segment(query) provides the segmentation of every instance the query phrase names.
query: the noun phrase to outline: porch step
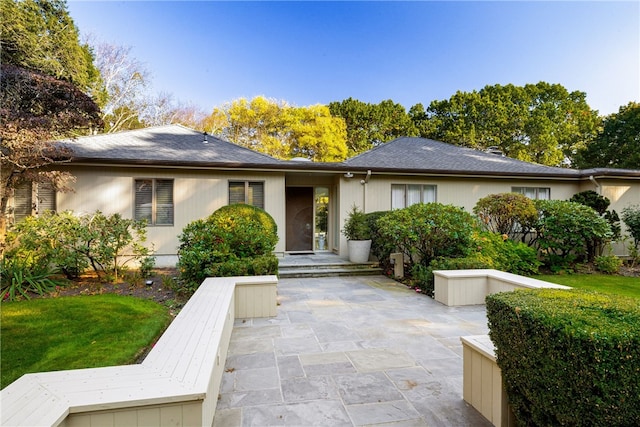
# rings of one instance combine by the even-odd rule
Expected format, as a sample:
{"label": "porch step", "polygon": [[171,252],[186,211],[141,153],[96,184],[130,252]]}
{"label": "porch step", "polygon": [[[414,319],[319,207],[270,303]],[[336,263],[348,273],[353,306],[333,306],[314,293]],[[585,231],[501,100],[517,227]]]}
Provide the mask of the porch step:
{"label": "porch step", "polygon": [[382,274],[382,269],[378,267],[377,263],[354,264],[348,263],[337,263],[335,264],[311,264],[289,265],[280,265],[278,274],[279,278],[325,277],[348,276],[377,275]]}

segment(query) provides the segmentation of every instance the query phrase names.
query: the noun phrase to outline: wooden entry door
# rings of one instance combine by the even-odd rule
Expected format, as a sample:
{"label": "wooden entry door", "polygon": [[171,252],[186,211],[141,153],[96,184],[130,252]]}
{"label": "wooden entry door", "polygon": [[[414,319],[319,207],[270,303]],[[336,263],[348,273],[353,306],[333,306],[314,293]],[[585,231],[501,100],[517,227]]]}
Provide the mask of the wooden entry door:
{"label": "wooden entry door", "polygon": [[286,190],[286,251],[313,251],[313,236],[314,232],[313,213],[313,187],[288,187]]}

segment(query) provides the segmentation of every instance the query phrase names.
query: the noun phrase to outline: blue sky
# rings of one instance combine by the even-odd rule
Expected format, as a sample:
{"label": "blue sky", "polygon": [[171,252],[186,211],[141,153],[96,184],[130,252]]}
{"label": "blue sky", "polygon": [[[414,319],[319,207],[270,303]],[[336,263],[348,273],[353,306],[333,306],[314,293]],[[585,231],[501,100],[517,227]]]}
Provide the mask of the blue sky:
{"label": "blue sky", "polygon": [[154,90],[172,93],[177,100],[199,106],[206,112],[233,99],[263,95],[301,106],[353,98],[374,104],[388,98],[408,108],[417,103],[427,106],[433,100],[447,99],[457,91],[470,91],[494,84],[560,83],[568,89],[586,92],[588,105],[604,114],[609,114],[631,101],[640,101],[640,2],[523,2],[519,1],[475,2],[322,2],[114,1],[68,1],[69,11],[81,33],[114,44],[132,47],[132,54],[144,63],[153,75]]}

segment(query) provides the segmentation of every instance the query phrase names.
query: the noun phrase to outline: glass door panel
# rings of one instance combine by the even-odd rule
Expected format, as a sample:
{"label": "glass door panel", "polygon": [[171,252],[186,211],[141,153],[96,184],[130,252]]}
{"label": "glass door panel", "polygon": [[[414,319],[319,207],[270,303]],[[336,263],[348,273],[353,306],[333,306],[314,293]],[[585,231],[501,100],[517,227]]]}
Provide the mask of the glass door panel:
{"label": "glass door panel", "polygon": [[328,213],[329,203],[329,189],[326,187],[315,187],[314,192],[314,211],[315,215],[314,244],[314,249],[320,251],[328,250],[328,243],[327,239],[329,211]]}

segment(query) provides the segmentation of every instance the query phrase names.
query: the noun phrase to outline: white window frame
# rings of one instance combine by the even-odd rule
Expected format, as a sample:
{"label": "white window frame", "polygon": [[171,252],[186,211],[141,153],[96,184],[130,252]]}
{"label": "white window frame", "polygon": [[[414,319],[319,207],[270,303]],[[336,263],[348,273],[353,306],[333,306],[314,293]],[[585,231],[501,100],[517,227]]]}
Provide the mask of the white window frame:
{"label": "white window frame", "polygon": [[541,187],[513,186],[510,192],[522,194],[529,198],[533,200],[551,200],[551,191],[550,187]]}
{"label": "white window frame", "polygon": [[432,184],[391,184],[391,210],[405,208],[418,203],[429,203],[437,201],[437,186]]}

